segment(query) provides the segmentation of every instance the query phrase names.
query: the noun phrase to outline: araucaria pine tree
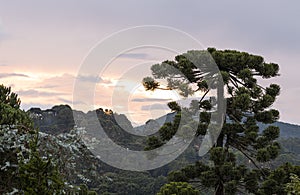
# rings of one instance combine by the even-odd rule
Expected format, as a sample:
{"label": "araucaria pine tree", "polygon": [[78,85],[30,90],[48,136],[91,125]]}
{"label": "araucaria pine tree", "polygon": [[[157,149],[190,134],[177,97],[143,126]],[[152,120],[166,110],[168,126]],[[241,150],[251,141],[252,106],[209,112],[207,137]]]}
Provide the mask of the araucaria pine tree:
{"label": "araucaria pine tree", "polygon": [[[268,86],[260,86],[259,81],[263,79],[267,79],[278,76],[279,67],[278,64],[265,62],[263,57],[243,52],[232,50],[217,50],[213,48],[208,48],[207,50],[199,51],[189,51],[184,54],[176,56],[174,61],[165,61],[159,64],[156,64],[151,67],[153,77],[144,78],[143,83],[144,87],[148,90],[164,89],[165,90],[178,90],[181,95],[187,97],[197,91],[202,91],[203,96],[200,101],[193,101],[191,110],[200,110],[199,123],[196,136],[204,136],[207,132],[208,126],[210,122],[211,114],[214,107],[213,101],[206,99],[210,89],[206,79],[207,70],[202,70],[190,60],[209,54],[217,66],[223,79],[223,86],[218,88],[218,98],[226,98],[227,103],[223,126],[219,135],[209,153],[210,159],[213,165],[207,165],[201,162],[170,174],[169,179],[175,181],[181,181],[198,180],[202,186],[214,189],[216,194],[220,195],[225,194],[235,194],[240,191],[259,194],[261,183],[267,176],[270,171],[261,167],[259,163],[269,161],[276,158],[279,152],[280,147],[276,140],[279,136],[280,130],[278,127],[270,125],[261,131],[256,123],[260,122],[270,124],[274,123],[279,117],[279,112],[271,107],[276,99],[280,92],[280,87],[276,84],[271,84]],[[235,152],[242,153],[252,164],[252,168],[248,165],[241,165],[236,162]],[[177,132],[163,126],[159,133],[162,135],[168,134],[164,130],[171,132],[173,135]],[[181,112],[175,103],[171,103],[172,109],[177,111],[178,115]],[[167,86],[163,87],[157,79],[165,79],[167,82]],[[156,138],[159,142],[167,141],[171,136],[166,139]],[[156,148],[149,146],[149,149]]]}

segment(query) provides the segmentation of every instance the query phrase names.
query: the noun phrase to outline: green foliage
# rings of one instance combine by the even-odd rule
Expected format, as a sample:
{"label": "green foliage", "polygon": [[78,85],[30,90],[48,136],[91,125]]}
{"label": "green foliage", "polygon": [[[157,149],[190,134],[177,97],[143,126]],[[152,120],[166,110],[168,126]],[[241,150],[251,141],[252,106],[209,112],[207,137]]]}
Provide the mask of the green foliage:
{"label": "green foliage", "polygon": [[161,176],[156,178],[150,176],[148,173],[136,172],[120,171],[122,172],[114,173],[106,173],[102,176],[105,178],[101,180],[101,182],[100,186],[97,186],[99,194],[104,194],[115,195],[119,194],[128,195],[133,195],[156,194],[162,186],[166,183],[166,179],[165,178]]}
{"label": "green foliage", "polygon": [[79,187],[78,191],[74,192],[77,194],[82,195],[97,195],[97,192],[89,190],[88,191],[88,187],[84,184],[81,184]]}
{"label": "green foliage", "polygon": [[153,91],[154,90],[160,86],[158,82],[157,82],[153,79],[150,77],[146,77],[148,78],[144,78],[143,81],[143,85],[145,88],[145,89]]}
{"label": "green foliage", "polygon": [[159,130],[159,134],[161,138],[163,141],[168,140],[170,140],[176,132],[176,127],[173,127],[175,126],[171,123],[165,123]]}
{"label": "green foliage", "polygon": [[208,100],[203,100],[205,101],[200,102],[199,107],[205,110],[211,110],[212,109],[212,105],[211,104]]}
{"label": "green foliage", "polygon": [[12,92],[10,87],[5,87],[4,85],[0,85],[0,114],[1,112],[0,119],[0,125],[3,126],[3,125],[10,126],[14,126],[14,128],[17,128],[21,130],[21,129],[29,131],[30,128],[32,128],[32,122],[29,118],[29,117],[25,112],[20,109],[19,109],[21,101],[16,93]]}
{"label": "green foliage", "polygon": [[177,102],[173,101],[171,102],[170,102],[167,104],[169,108],[173,111],[179,112],[180,110],[181,112],[181,107],[179,106]]}
{"label": "green foliage", "polygon": [[[276,169],[267,173],[267,177],[263,180],[261,184],[257,184],[259,187],[255,194],[267,194],[265,195],[272,194],[287,194],[287,186],[294,187],[298,186],[297,185],[289,184],[290,182],[291,184],[290,175],[297,175],[299,178],[300,172],[300,167],[298,166],[294,166],[289,163],[287,163],[282,165]],[[290,191],[291,189],[292,188],[288,188]]]}
{"label": "green foliage", "polygon": [[143,149],[146,150],[150,150],[160,147],[162,144],[163,146],[163,143],[158,137],[154,136],[150,136],[147,140],[147,146]]}
{"label": "green foliage", "polygon": [[192,195],[200,195],[200,193],[199,191],[195,189],[189,184],[185,182],[172,182],[167,184],[166,184],[162,187],[157,195]]}
{"label": "green foliage", "polygon": [[13,108],[15,109],[19,109],[20,105],[21,102],[16,93],[12,92],[11,91],[11,87],[5,87],[2,83],[0,86],[0,102],[4,104],[8,105]]}
{"label": "green foliage", "polygon": [[290,180],[291,180],[290,182],[286,184],[285,189],[288,194],[299,195],[300,195],[300,180],[298,176],[294,174],[290,174]]}

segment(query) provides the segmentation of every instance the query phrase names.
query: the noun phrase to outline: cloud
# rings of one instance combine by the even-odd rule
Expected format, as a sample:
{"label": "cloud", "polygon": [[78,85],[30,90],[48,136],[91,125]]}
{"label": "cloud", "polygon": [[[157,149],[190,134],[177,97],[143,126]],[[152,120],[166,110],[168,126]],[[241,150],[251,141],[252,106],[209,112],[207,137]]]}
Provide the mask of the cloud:
{"label": "cloud", "polygon": [[21,95],[19,96],[35,97],[49,97],[61,95],[66,95],[66,93],[56,92],[40,91],[32,89],[28,89],[30,90],[21,90],[17,91],[17,94]]}
{"label": "cloud", "polygon": [[70,100],[62,98],[58,98],[58,101],[62,101],[64,103],[70,104],[70,105],[74,103]]}
{"label": "cloud", "polygon": [[55,84],[63,84],[61,83],[67,80],[70,81],[68,80],[72,80],[72,83],[75,78],[76,77],[72,75],[67,73],[65,73],[61,75],[54,75],[47,78],[42,81],[43,82],[47,83],[48,86],[48,84],[51,85],[54,83]]}
{"label": "cloud", "polygon": [[130,101],[137,102],[158,102],[165,101],[163,102],[170,101],[173,99],[168,99],[158,98],[135,98]]}
{"label": "cloud", "polygon": [[85,103],[81,101],[77,101],[73,102],[72,100],[70,100],[63,98],[58,98],[58,100],[64,102],[62,103],[66,103],[70,105],[79,105]]}
{"label": "cloud", "polygon": [[124,54],[120,54],[119,57],[124,58],[139,59],[145,59],[149,57],[150,56],[146,53],[126,53]]}
{"label": "cloud", "polygon": [[76,78],[80,81],[86,82],[97,83],[102,81],[102,78],[98,77],[100,76],[88,75],[78,75]]}
{"label": "cloud", "polygon": [[101,82],[100,80],[99,84],[103,84],[107,86],[115,86],[113,80],[108,78],[101,78]]}
{"label": "cloud", "polygon": [[45,89],[49,89],[59,87],[59,85],[55,85],[51,84],[48,85],[47,83],[46,85],[42,85],[37,87],[38,88]]}
{"label": "cloud", "polygon": [[141,110],[145,110],[143,111],[148,110],[146,111],[151,110],[169,110],[169,107],[165,104],[149,104],[151,105],[147,105],[141,106]]}
{"label": "cloud", "polygon": [[29,78],[29,76],[24,74],[18,73],[0,73],[0,78],[15,77],[24,77]]}
{"label": "cloud", "polygon": [[36,88],[45,89],[52,89],[56,91],[60,91],[62,92],[71,94],[71,92],[73,88],[75,78],[76,77],[70,74],[61,74],[63,75],[58,75],[49,77],[44,79],[36,84]]}
{"label": "cloud", "polygon": [[[112,80],[108,78],[102,79],[102,78],[89,75],[85,75],[75,76],[70,74],[64,73],[66,74],[51,76],[42,80],[34,85],[33,87],[27,88],[27,91],[21,91],[21,95],[25,95],[27,102],[33,96],[41,96],[35,100],[44,103],[46,103],[50,101],[54,104],[67,103],[65,104],[73,105],[75,109],[79,109],[80,105],[86,104],[86,102],[91,98],[87,95],[89,90],[92,90],[91,85],[92,84],[97,81],[98,82],[96,86],[95,93],[95,97],[97,97],[96,101],[101,101],[101,105],[110,105],[110,99],[112,91],[109,89],[112,84]],[[74,92],[74,83],[76,79],[79,79],[80,83],[82,86],[83,91],[76,91],[77,94],[73,94]],[[74,96],[78,98],[74,102],[73,103]]]}

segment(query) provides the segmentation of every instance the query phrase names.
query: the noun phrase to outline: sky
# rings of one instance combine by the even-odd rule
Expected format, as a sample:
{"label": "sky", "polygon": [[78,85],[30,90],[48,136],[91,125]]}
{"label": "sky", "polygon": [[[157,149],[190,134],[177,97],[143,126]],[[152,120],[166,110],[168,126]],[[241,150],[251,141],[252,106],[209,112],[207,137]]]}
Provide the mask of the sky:
{"label": "sky", "polygon": [[[281,84],[282,92],[273,106],[281,112],[280,120],[286,122],[300,124],[300,117],[298,113],[300,92],[298,70],[298,63],[300,59],[300,2],[295,0],[287,1],[270,0],[260,1],[256,0],[244,2],[236,0],[218,1],[181,1],[177,0],[151,1],[126,0],[122,1],[90,0],[81,1],[77,0],[46,0],[8,1],[0,0],[0,82],[7,86],[11,86],[13,91],[17,92],[22,101],[22,108],[26,110],[31,107],[51,108],[54,104],[67,104],[75,106],[78,102],[74,101],[74,83],[76,79],[88,85],[95,85],[94,92],[94,107],[111,108],[115,111],[122,112],[121,106],[116,104],[122,95],[122,90],[127,91],[125,86],[129,86],[128,93],[126,114],[135,123],[142,123],[149,118],[154,118],[167,112],[166,103],[171,100],[176,100],[180,98],[176,92],[144,92],[138,80],[150,73],[146,71],[153,64],[167,59],[172,60],[176,52],[161,48],[136,48],[125,52],[110,62],[109,67],[99,75],[78,75],[84,61],[99,43],[118,32],[125,29],[146,25],[156,25],[169,27],[186,33],[193,37],[200,42],[203,48],[214,47],[221,49],[235,49],[263,56],[266,62],[274,62],[280,65],[280,76],[269,81],[262,81],[263,84],[276,83]],[[119,47],[116,42],[111,48]],[[101,57],[105,57],[106,53],[101,53]],[[122,82],[122,78],[126,78],[126,83]]]}

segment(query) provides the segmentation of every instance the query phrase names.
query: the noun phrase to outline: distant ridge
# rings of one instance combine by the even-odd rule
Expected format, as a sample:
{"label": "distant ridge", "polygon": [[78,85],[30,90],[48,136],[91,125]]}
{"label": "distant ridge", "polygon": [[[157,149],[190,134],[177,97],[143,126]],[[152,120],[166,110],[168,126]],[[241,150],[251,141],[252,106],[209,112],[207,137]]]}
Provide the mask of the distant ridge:
{"label": "distant ridge", "polygon": [[[149,131],[150,128],[151,130],[155,127],[157,131],[165,122],[172,122],[176,114],[175,112],[165,115],[160,117],[156,119],[152,119],[148,120],[145,124],[134,128],[137,131]],[[278,121],[271,125],[278,126],[280,129],[280,137],[283,138],[289,138],[293,137],[300,138],[300,125],[292,124]],[[268,124],[258,123],[258,125],[261,131],[271,124]]]}
{"label": "distant ridge", "polygon": [[[295,124],[291,124],[283,122],[278,121],[273,124],[274,126],[278,126],[280,129],[280,137],[285,138],[295,137],[300,138],[300,126]],[[261,129],[263,129],[268,126],[267,124],[259,123],[260,130]]]}
{"label": "distant ridge", "polygon": [[[68,132],[73,128],[75,124],[74,122],[73,115],[74,113],[82,115],[89,115],[79,111],[72,110],[70,106],[66,105],[57,105],[50,108],[52,109],[42,110],[39,108],[32,108],[26,111],[30,113],[34,121],[36,127],[39,127],[41,131],[46,133],[57,134],[61,133]],[[138,126],[133,128],[134,131],[139,132],[144,132],[148,135],[153,134],[150,132],[157,132],[162,125],[167,122],[172,122],[177,112],[172,112],[160,117],[156,119],[149,119],[144,125]],[[288,138],[295,137],[300,138],[300,126],[298,125],[279,121],[272,124],[280,128],[280,138]],[[130,122],[125,115],[122,115],[124,122],[125,120],[130,129],[133,126],[129,124]],[[265,129],[269,124],[257,123],[261,130]]]}

